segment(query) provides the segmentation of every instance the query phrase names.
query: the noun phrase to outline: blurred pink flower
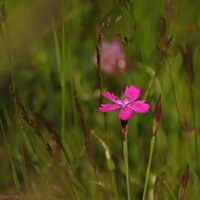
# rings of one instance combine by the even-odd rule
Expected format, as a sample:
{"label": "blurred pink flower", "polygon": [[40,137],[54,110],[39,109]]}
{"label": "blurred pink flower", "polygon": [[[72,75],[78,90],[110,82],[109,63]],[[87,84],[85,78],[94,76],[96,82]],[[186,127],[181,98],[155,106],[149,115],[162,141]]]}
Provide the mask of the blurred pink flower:
{"label": "blurred pink flower", "polygon": [[[121,75],[126,71],[127,67],[128,67],[126,58],[122,51],[122,49],[119,41],[117,40],[115,40],[110,43],[106,41],[105,40],[102,44],[101,53],[101,58],[100,62],[102,71],[108,74],[115,75]],[[96,65],[97,64],[97,60],[95,55],[94,61]]]}
{"label": "blurred pink flower", "polygon": [[140,95],[140,89],[137,88],[133,85],[129,86],[127,86],[123,95],[123,100],[121,100],[112,93],[107,92],[103,92],[102,95],[111,101],[115,103],[116,104],[101,104],[101,107],[98,108],[99,111],[105,113],[103,112],[107,112],[115,110],[119,108],[120,108],[120,111],[118,117],[119,118],[124,121],[126,121],[131,117],[134,112],[141,113],[145,113],[149,111],[150,107],[150,105],[145,103],[145,100],[135,101]]}

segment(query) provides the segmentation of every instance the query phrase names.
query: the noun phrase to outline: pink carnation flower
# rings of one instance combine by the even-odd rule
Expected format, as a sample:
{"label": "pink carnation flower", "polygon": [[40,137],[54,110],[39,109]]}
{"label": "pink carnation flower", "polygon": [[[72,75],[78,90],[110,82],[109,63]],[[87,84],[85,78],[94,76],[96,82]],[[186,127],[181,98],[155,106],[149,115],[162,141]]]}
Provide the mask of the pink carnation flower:
{"label": "pink carnation flower", "polygon": [[123,100],[121,100],[112,93],[107,92],[103,92],[102,95],[111,101],[115,103],[113,104],[101,104],[101,105],[98,109],[101,113],[112,111],[118,109],[120,109],[119,113],[118,118],[124,121],[126,121],[131,117],[134,112],[141,113],[145,113],[149,111],[150,107],[150,105],[145,103],[145,100],[135,101],[140,95],[140,89],[136,88],[133,84],[129,87],[127,86],[123,95]]}
{"label": "pink carnation flower", "polygon": [[[117,75],[122,75],[126,70],[128,66],[127,64],[127,60],[123,52],[119,41],[117,40],[115,40],[110,43],[106,41],[105,40],[102,44],[101,53],[101,58],[100,63],[101,61],[101,67],[102,71],[108,74]],[[96,65],[97,61],[96,56],[95,55],[94,62]]]}

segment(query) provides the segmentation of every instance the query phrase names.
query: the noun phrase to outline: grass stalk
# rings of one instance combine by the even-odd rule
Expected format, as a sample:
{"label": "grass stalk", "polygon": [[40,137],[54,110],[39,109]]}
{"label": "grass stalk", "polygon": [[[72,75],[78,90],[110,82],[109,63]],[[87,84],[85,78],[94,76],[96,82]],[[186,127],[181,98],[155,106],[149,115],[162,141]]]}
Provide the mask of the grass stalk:
{"label": "grass stalk", "polygon": [[179,109],[178,104],[176,93],[174,83],[172,76],[171,68],[172,64],[171,66],[168,60],[169,66],[170,75],[169,73],[170,77],[170,79],[172,84],[172,88],[174,96],[176,108],[178,114],[179,124],[181,125],[180,113]]}
{"label": "grass stalk", "polygon": [[90,138],[90,133],[88,129],[87,125],[85,121],[84,113],[82,107],[83,106],[79,103],[76,93],[74,93],[74,99],[76,104],[77,110],[79,114],[81,125],[84,135],[85,143],[85,147],[90,161],[93,168],[94,173],[98,187],[99,192],[100,196],[101,200],[102,199],[102,195],[100,186],[99,181],[97,174],[97,169],[92,150]]}
{"label": "grass stalk", "polygon": [[[191,85],[190,88],[190,96],[192,107],[193,123],[194,128],[195,142],[196,159],[196,165],[198,170],[199,166],[199,154],[198,145],[199,145],[197,132],[196,129],[197,131],[196,126],[196,120],[195,109],[194,96],[194,92],[193,85]],[[200,183],[198,180],[197,189],[197,193],[199,197],[199,191]]]}
{"label": "grass stalk", "polygon": [[168,190],[171,195],[171,196],[173,200],[177,200],[177,199],[173,193],[171,188],[170,187],[166,182],[167,181],[163,181],[164,184]]}
{"label": "grass stalk", "polygon": [[196,122],[195,109],[194,96],[194,92],[193,85],[190,85],[190,99],[192,107],[193,123],[194,129],[195,133],[194,131],[195,137],[196,154],[197,168],[199,165],[199,160],[198,145],[198,138],[196,132]]}
{"label": "grass stalk", "polygon": [[60,73],[61,77],[60,76],[61,80],[61,138],[64,144],[66,144],[66,134],[65,130],[66,116],[66,81],[66,74],[65,57],[66,53],[65,44],[65,31],[64,14],[65,14],[64,7],[64,0],[62,0],[61,3],[61,16],[62,14],[61,21],[62,32],[61,35],[61,75]]}
{"label": "grass stalk", "polygon": [[90,133],[97,139],[104,149],[105,153],[105,155],[107,163],[107,167],[108,169],[111,173],[111,183],[113,187],[115,199],[118,200],[119,200],[119,197],[118,192],[116,179],[115,172],[115,164],[110,154],[110,151],[108,145],[93,131]]}
{"label": "grass stalk", "polygon": [[145,197],[147,192],[147,188],[149,177],[149,175],[151,167],[152,160],[153,154],[155,143],[155,136],[153,135],[151,139],[150,150],[148,165],[147,167],[145,179],[145,183],[143,193],[142,200],[145,200]]}
{"label": "grass stalk", "polygon": [[12,149],[9,144],[7,140],[3,125],[1,118],[0,117],[0,121],[1,131],[2,129],[5,145],[6,146],[9,156],[10,163],[11,165],[12,175],[15,186],[17,189],[18,190],[20,190],[21,186],[20,182],[18,178],[15,166],[13,160],[11,151]]}
{"label": "grass stalk", "polygon": [[[9,47],[7,44],[9,43],[6,36],[7,34],[6,32],[5,34],[0,22],[0,35],[3,42],[4,47],[8,58],[8,60],[10,64],[10,69],[12,84],[13,89],[15,92],[15,85],[16,87],[15,80],[14,66],[13,64],[10,52]],[[19,181],[18,178],[13,161],[12,156],[12,155],[10,152],[10,147],[7,141],[5,135],[4,138],[7,144],[7,148],[9,153],[10,162],[12,170],[13,178],[16,188],[19,190],[21,186]],[[22,162],[21,160],[17,160],[20,162],[20,168],[23,175],[23,177],[27,186],[28,186],[28,180],[26,168],[24,157],[24,153],[21,144],[20,145],[20,152],[22,156]],[[16,115],[18,116],[19,114],[17,107],[17,104],[15,100],[14,102]],[[4,132],[2,122],[1,123],[1,124],[3,132]],[[18,88],[20,88],[19,85]],[[0,8],[2,9],[2,7]],[[0,11],[2,12],[2,10]]]}

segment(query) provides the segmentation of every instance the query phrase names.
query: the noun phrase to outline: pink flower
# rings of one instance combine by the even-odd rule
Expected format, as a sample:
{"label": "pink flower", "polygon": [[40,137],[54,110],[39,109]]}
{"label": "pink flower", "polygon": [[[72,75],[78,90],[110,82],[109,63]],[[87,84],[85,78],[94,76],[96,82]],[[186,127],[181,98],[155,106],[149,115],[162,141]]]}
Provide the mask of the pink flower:
{"label": "pink flower", "polygon": [[[105,40],[102,44],[101,51],[101,59],[100,57],[101,67],[102,71],[108,74],[120,76],[121,75],[125,72],[128,66],[126,57],[122,51],[122,49],[119,41],[117,40],[115,40],[110,43],[106,41]],[[94,62],[96,65],[97,61],[96,56],[95,55]]]}
{"label": "pink flower", "polygon": [[107,92],[103,92],[102,95],[111,101],[115,103],[113,104],[101,104],[101,107],[98,108],[99,111],[103,113],[106,112],[112,111],[117,109],[121,109],[120,110],[118,117],[120,119],[124,121],[126,121],[131,117],[134,112],[141,113],[145,113],[149,111],[150,107],[150,105],[145,103],[145,100],[135,101],[140,95],[140,89],[136,88],[133,84],[129,87],[127,86],[123,95],[123,100],[121,100],[112,93]]}

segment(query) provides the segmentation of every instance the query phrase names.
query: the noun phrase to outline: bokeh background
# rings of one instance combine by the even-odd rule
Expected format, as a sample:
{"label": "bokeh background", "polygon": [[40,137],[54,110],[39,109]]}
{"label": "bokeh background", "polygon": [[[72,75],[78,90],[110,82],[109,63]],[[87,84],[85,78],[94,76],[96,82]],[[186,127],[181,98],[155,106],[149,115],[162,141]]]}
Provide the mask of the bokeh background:
{"label": "bokeh background", "polygon": [[[144,185],[154,118],[154,108],[161,94],[162,114],[159,129],[156,136],[156,141],[146,199],[178,199],[182,175],[189,164],[189,180],[186,188],[182,188],[185,193],[183,199],[199,199],[199,164],[200,96],[199,92],[200,36],[200,27],[199,2],[186,0],[152,0],[148,1],[130,0],[111,0],[107,1],[93,0],[17,0],[0,0],[0,120],[1,124],[0,133],[0,199],[7,199],[15,198],[26,199],[126,199],[126,189],[120,121],[118,117],[118,111],[109,112],[105,115],[97,111],[102,100],[100,94],[101,90],[111,92],[120,97],[125,87],[133,84],[142,90],[140,99],[145,99],[151,106],[150,112],[143,114],[134,114],[130,120],[128,134],[131,195],[133,199],[141,199]],[[97,67],[96,54],[96,49],[100,49],[101,65]],[[27,120],[33,120],[37,125],[28,125]],[[11,96],[9,86],[13,88]],[[107,152],[112,157],[109,161]],[[110,102],[103,99],[104,104]],[[77,111],[81,106],[82,112]]]}

